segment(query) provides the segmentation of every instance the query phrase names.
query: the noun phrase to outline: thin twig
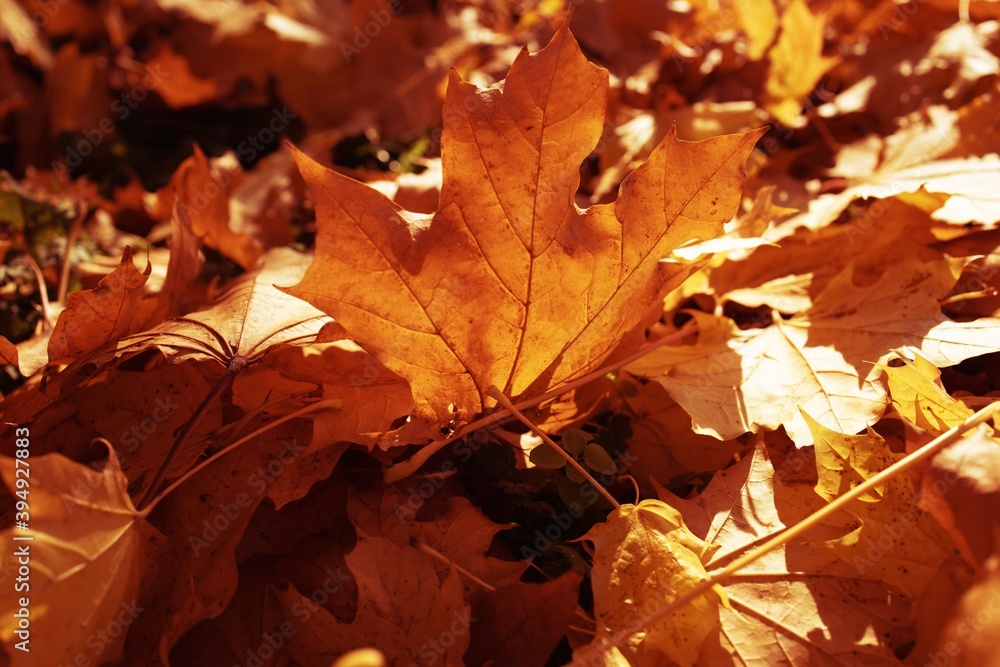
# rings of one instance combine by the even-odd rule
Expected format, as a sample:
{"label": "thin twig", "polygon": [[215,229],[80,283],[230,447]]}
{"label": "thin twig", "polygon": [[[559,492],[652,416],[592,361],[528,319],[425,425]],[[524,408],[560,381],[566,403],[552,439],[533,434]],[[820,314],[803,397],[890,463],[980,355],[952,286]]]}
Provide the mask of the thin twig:
{"label": "thin twig", "polygon": [[139,504],[139,510],[147,506],[147,500],[155,496],[163,482],[175,457],[179,452],[194,428],[201,420],[213,402],[229,385],[234,377],[246,367],[246,360],[243,356],[237,355],[232,358],[226,370],[205,397],[192,415],[184,425],[172,444],[151,483]]}
{"label": "thin twig", "polygon": [[[517,409],[522,410],[535,406],[600,378],[625,366],[659,348],[678,341],[698,331],[698,325],[692,323],[652,343],[645,346],[635,353],[619,361],[615,362],[539,395],[513,404]],[[389,466],[384,470],[384,482],[394,483],[412,475],[432,456],[451,443],[477,430],[505,420],[512,415],[506,410],[501,410],[488,416],[466,425],[444,439],[427,444],[408,459]]]}
{"label": "thin twig", "polygon": [[50,304],[47,292],[47,285],[43,273],[34,258],[30,253],[25,253],[25,257],[34,275],[38,285],[41,302],[42,313],[43,329],[47,331],[53,328],[50,316]]}
{"label": "thin twig", "polygon": [[466,569],[451,560],[425,543],[417,540],[414,545],[417,549],[441,562],[454,568],[459,573],[485,590],[489,592],[495,592],[496,588],[481,579]]}
{"label": "thin twig", "polygon": [[69,287],[69,280],[71,265],[71,256],[74,245],[81,232],[83,222],[86,218],[88,211],[87,204],[81,201],[78,204],[80,208],[76,217],[69,229],[66,239],[66,248],[61,271],[58,295],[58,302],[65,305],[65,301]]}
{"label": "thin twig", "polygon": [[194,467],[152,499],[144,509],[138,512],[140,516],[147,517],[162,500],[182,484],[213,463],[247,442],[283,423],[321,409],[339,407],[340,399],[331,399],[316,402],[266,424],[236,441]]}
{"label": "thin twig", "polygon": [[592,476],[576,459],[557,444],[543,431],[536,425],[525,417],[496,386],[491,386],[486,393],[495,399],[501,405],[557,452],[570,465],[581,475],[617,509],[621,507],[620,503],[599,483]]}
{"label": "thin twig", "polygon": [[614,633],[600,644],[581,653],[570,665],[580,666],[587,664],[585,655],[594,651],[604,652],[615,646],[620,646],[631,636],[660,621],[681,607],[727,581],[738,571],[779,547],[786,544],[855,500],[900,474],[932,457],[944,448],[959,440],[966,431],[986,421],[1000,411],[1000,404],[993,404],[975,413],[961,423],[914,452],[873,476],[798,523],[785,529],[758,548],[745,554],[697,585],[689,591],[649,616]]}

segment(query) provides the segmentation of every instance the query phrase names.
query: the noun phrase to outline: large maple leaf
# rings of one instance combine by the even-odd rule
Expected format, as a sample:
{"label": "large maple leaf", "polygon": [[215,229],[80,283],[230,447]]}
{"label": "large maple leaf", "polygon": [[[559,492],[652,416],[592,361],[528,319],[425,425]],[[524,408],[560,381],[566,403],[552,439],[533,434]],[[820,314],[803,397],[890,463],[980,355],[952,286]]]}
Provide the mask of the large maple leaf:
{"label": "large maple leaf", "polygon": [[573,203],[579,181],[578,168],[601,138],[608,84],[608,73],[585,59],[572,35],[564,27],[547,47],[532,56],[522,50],[503,83],[483,91],[452,74],[445,103],[442,145],[443,184],[438,212],[429,217],[402,210],[377,191],[325,168],[297,151],[296,161],[315,199],[318,231],[316,257],[301,283],[288,291],[334,316],[353,337],[392,370],[411,381],[418,413],[444,420],[481,411],[490,384],[515,397],[583,374],[607,359],[654,303],[689,274],[690,266],[660,262],[675,248],[691,240],[714,238],[736,211],[745,177],[744,163],[762,131],[729,135],[698,143],[680,142],[672,130],[641,167],[624,181],[617,202],[581,210]]}

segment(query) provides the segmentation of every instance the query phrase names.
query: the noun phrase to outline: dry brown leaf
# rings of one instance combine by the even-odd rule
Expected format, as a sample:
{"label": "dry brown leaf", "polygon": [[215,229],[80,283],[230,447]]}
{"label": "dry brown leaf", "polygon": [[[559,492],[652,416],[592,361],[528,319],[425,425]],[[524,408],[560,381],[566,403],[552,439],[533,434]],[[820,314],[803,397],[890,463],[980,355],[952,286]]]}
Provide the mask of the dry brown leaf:
{"label": "dry brown leaf", "polygon": [[956,667],[975,667],[1000,665],[1000,616],[997,612],[997,602],[1000,597],[1000,569],[994,556],[991,570],[971,586],[955,607],[943,631],[935,650],[927,654],[927,659],[934,664],[944,664]]}
{"label": "dry brown leaf", "polygon": [[120,342],[118,354],[132,354],[154,347],[170,352],[174,360],[211,358],[226,366],[238,355],[248,361],[260,359],[271,347],[282,344],[308,344],[314,341],[321,328],[332,320],[313,307],[289,296],[274,286],[292,284],[302,275],[308,257],[284,247],[270,251],[255,272],[245,274],[230,283],[224,292],[210,308],[171,320]]}
{"label": "dry brown leaf", "polygon": [[[406,382],[388,370],[353,342],[343,340],[303,347],[287,346],[272,350],[265,360],[240,374],[233,382],[233,402],[248,412],[280,396],[311,395],[319,393],[325,398],[341,400],[340,409],[320,413],[315,416],[313,435],[307,451],[313,452],[343,441],[373,446],[383,434],[392,430],[393,423],[409,414],[413,400]],[[278,416],[305,407],[302,401],[284,401],[267,409],[266,414]]]}
{"label": "dry brown leaf", "polygon": [[1000,479],[996,478],[1000,466],[1000,441],[985,432],[984,426],[973,434],[937,453],[927,466],[920,483],[920,508],[932,514],[949,533],[960,551],[969,564],[982,571],[991,555],[1000,553]]}
{"label": "dry brown leaf", "polygon": [[[457,572],[452,569],[440,582],[432,558],[411,547],[398,545],[388,538],[369,536],[359,531],[357,546],[346,556],[347,566],[358,583],[358,611],[352,623],[341,623],[324,608],[317,608],[309,623],[303,625],[288,641],[288,653],[301,664],[331,663],[338,656],[351,649],[376,647],[385,654],[391,664],[434,663],[447,667],[460,667],[470,640],[470,626],[473,622],[468,604],[463,600],[462,585]],[[304,596],[286,581],[274,590],[288,619],[292,619],[304,609],[314,608]]]}
{"label": "dry brown leaf", "polygon": [[67,297],[67,308],[61,313],[49,340],[48,355],[50,363],[61,363],[83,357],[134,332],[139,324],[137,308],[142,296],[142,291],[151,270],[151,265],[147,264],[145,271],[141,274],[134,266],[130,248],[126,248],[119,267],[105,278],[97,289],[71,293]]}
{"label": "dry brown leaf", "polygon": [[174,317],[184,313],[183,306],[190,296],[190,291],[204,264],[204,258],[201,252],[201,242],[194,233],[190,220],[185,212],[177,205],[170,219],[171,232],[169,256],[166,277],[158,294],[144,299],[140,307],[144,312],[143,322],[145,328],[159,324],[165,317]]}
{"label": "dry brown leaf", "polygon": [[335,315],[351,336],[391,369],[410,381],[419,413],[448,421],[455,411],[465,418],[482,410],[490,384],[513,396],[557,384],[591,370],[613,352],[623,331],[632,329],[656,300],[685,277],[690,268],[659,262],[674,248],[694,238],[714,238],[735,211],[743,179],[743,164],[760,131],[692,144],[677,141],[672,133],[626,181],[616,204],[595,206],[582,213],[573,204],[579,165],[601,135],[608,76],[585,59],[571,35],[562,28],[549,46],[533,56],[522,51],[503,85],[482,92],[452,76],[445,105],[442,201],[433,219],[399,210],[385,197],[325,168],[300,153],[297,161],[318,205],[317,258],[300,284],[288,291]]}
{"label": "dry brown leaf", "polygon": [[244,446],[215,461],[164,498],[151,513],[148,520],[168,537],[168,542],[156,552],[146,599],[148,613],[136,620],[127,649],[134,664],[165,664],[174,644],[196,624],[221,614],[237,589],[238,575],[234,553],[257,507],[269,496],[282,505],[307,495],[313,483],[329,476],[342,451],[330,449],[312,456],[304,455],[311,433],[311,423],[306,420],[296,420],[258,436]]}
{"label": "dry brown leaf", "polygon": [[175,172],[171,180],[170,188],[162,197],[164,201],[160,206],[169,206],[168,211],[172,210],[176,196],[177,205],[183,208],[197,237],[210,247],[231,258],[246,270],[253,269],[262,253],[261,244],[252,237],[232,229],[230,223],[230,197],[238,182],[236,176],[241,172],[233,165],[213,169],[213,164],[196,144],[193,156],[187,159]]}
{"label": "dry brown leaf", "polygon": [[0,364],[7,365],[18,366],[18,352],[17,347],[4,336],[0,336]]}
{"label": "dry brown leaf", "polygon": [[[396,485],[387,486],[365,494],[351,494],[347,512],[357,529],[369,535],[389,538],[401,546],[410,545],[415,540],[426,544],[491,586],[502,587],[515,584],[528,566],[524,561],[507,561],[486,555],[496,534],[511,526],[493,523],[464,497],[454,496],[447,499],[431,517],[424,517],[423,507],[437,492],[437,485],[432,481],[409,480]],[[448,573],[448,566],[437,561],[438,574],[443,578]],[[472,582],[463,582],[470,592],[476,587]]]}
{"label": "dry brown leaf", "polygon": [[717,470],[725,467],[745,445],[737,441],[720,441],[712,437],[695,433],[690,428],[690,416],[670,397],[660,383],[650,382],[643,385],[637,385],[623,397],[632,418],[629,425],[633,435],[628,440],[629,456],[636,459],[628,470],[637,480],[644,495],[655,496],[655,489],[651,480],[667,486],[675,478]]}
{"label": "dry brown leaf", "polygon": [[526,667],[544,667],[549,656],[576,617],[578,589],[583,576],[578,572],[571,571],[559,577],[540,584],[513,583],[472,601],[472,616],[477,622],[472,628],[471,644],[464,657],[464,665],[515,664]]}
{"label": "dry brown leaf", "polygon": [[164,80],[157,86],[156,91],[171,108],[179,108],[201,104],[215,99],[219,91],[215,80],[199,78],[192,73],[189,62],[182,56],[176,53],[166,43],[153,59],[148,60],[149,66],[162,74]]}

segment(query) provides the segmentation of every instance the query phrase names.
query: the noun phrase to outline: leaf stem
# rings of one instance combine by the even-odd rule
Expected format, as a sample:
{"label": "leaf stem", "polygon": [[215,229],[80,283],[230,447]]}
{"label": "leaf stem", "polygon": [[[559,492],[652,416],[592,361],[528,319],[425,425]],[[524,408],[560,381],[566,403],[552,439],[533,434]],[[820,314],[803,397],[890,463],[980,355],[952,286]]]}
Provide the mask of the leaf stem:
{"label": "leaf stem", "polygon": [[[607,365],[588,374],[534,397],[519,402],[513,405],[520,410],[527,409],[598,379],[629,364],[656,349],[678,341],[698,331],[698,324],[690,324],[642,348],[635,353],[619,361]],[[512,414],[507,410],[501,410],[464,426],[445,439],[432,442],[426,445],[410,458],[388,466],[384,472],[384,482],[394,483],[412,475],[432,456],[451,443],[478,429],[489,426],[509,418]]]}
{"label": "leaf stem", "polygon": [[415,548],[437,560],[453,568],[459,573],[485,590],[489,592],[496,592],[496,588],[478,577],[474,574],[451,560],[448,557],[434,549],[422,541],[416,540],[414,543]]}
{"label": "leaf stem", "polygon": [[943,449],[959,440],[966,431],[986,421],[1000,411],[1000,402],[980,410],[929,443],[868,479],[798,523],[785,529],[756,549],[745,554],[667,605],[645,618],[613,633],[599,645],[590,647],[573,660],[570,666],[581,666],[585,664],[585,654],[594,651],[604,652],[615,646],[619,646],[631,636],[660,621],[678,609],[731,578],[736,572],[790,541],[855,500],[900,474],[930,458]]}
{"label": "leaf stem", "polygon": [[585,478],[599,492],[610,502],[615,509],[620,509],[621,505],[607,490],[604,486],[597,482],[590,473],[572,456],[556,443],[543,431],[536,425],[525,417],[496,386],[491,385],[486,394],[494,398],[501,405],[542,439],[545,443],[551,447]]}
{"label": "leaf stem", "polygon": [[140,516],[147,517],[159,502],[182,484],[213,463],[245,443],[283,423],[318,410],[328,408],[339,408],[341,404],[340,399],[328,399],[311,404],[266,424],[236,441],[203,461],[191,469],[161,492],[148,503],[146,507],[138,512]]}
{"label": "leaf stem", "polygon": [[51,319],[51,306],[48,298],[47,289],[47,285],[42,271],[30,252],[26,252],[24,256],[38,284],[42,313],[42,320],[45,332],[54,329]]}
{"label": "leaf stem", "polygon": [[174,459],[180,451],[182,446],[188,438],[216,398],[227,388],[234,377],[246,367],[247,362],[246,358],[240,355],[235,355],[230,361],[226,370],[202,401],[176,437],[159,468],[150,485],[144,494],[139,506],[140,511],[148,505],[147,500],[156,495],[165,478]]}
{"label": "leaf stem", "polygon": [[57,301],[65,306],[68,290],[70,277],[71,263],[73,248],[77,240],[80,235],[83,223],[87,216],[88,212],[88,206],[82,200],[78,202],[79,210],[67,234],[65,255],[61,269]]}

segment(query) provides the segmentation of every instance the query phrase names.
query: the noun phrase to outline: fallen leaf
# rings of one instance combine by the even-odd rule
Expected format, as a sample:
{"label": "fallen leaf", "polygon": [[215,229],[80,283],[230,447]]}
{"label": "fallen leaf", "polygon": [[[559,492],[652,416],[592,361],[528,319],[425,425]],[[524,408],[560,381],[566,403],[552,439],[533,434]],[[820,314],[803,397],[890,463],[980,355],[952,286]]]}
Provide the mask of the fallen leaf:
{"label": "fallen leaf", "polygon": [[154,346],[168,351],[175,360],[212,358],[227,367],[237,355],[248,361],[259,359],[272,347],[282,344],[307,344],[313,342],[323,325],[332,320],[313,307],[287,295],[274,286],[294,282],[304,272],[306,257],[290,249],[276,249],[267,254],[259,268],[232,281],[211,308],[171,320],[120,342],[118,354],[133,354]]}
{"label": "fallen leaf", "polygon": [[695,430],[725,440],[763,426],[771,430],[782,426],[799,446],[811,444],[811,436],[798,409],[806,410],[818,423],[842,433],[856,433],[875,423],[888,401],[877,362],[887,359],[893,349],[908,344],[920,350],[934,365],[953,365],[965,359],[998,349],[994,321],[986,317],[967,323],[950,321],[942,314],[937,299],[948,293],[961,271],[961,260],[923,263],[910,259],[890,267],[874,285],[855,285],[850,265],[837,275],[813,301],[812,308],[787,320],[775,315],[769,328],[739,330],[731,320],[695,313],[701,331],[697,346],[660,348],[628,367],[630,372],[655,377],[690,415]]}
{"label": "fallen leaf", "polygon": [[785,125],[799,126],[803,104],[823,75],[836,63],[838,59],[823,56],[823,35],[826,22],[825,14],[813,14],[804,0],[792,0],[785,9],[780,20],[781,31],[778,40],[768,52],[770,67],[765,85],[765,101],[763,106]]}
{"label": "fallen leaf", "polygon": [[149,521],[168,537],[168,542],[155,553],[155,566],[150,568],[155,577],[145,598],[149,613],[138,620],[129,636],[128,652],[137,663],[166,665],[173,645],[196,624],[221,614],[237,589],[238,581],[235,551],[255,511],[276,484],[298,483],[294,491],[275,494],[289,502],[307,494],[313,482],[329,475],[341,452],[329,451],[319,459],[303,456],[311,425],[307,420],[297,420],[267,432],[204,468],[157,504],[149,516]]}
{"label": "fallen leaf", "polygon": [[[465,498],[458,496],[449,497],[432,517],[425,517],[421,511],[438,490],[432,481],[419,482],[415,480],[381,488],[374,492],[350,495],[347,512],[356,528],[368,535],[389,538],[401,546],[410,546],[415,540],[426,544],[486,583],[497,588],[515,584],[528,566],[524,561],[503,560],[486,554],[496,534],[510,526],[492,522]],[[446,576],[448,566],[439,562],[435,564],[441,577]],[[473,582],[464,582],[470,591],[478,588]]]}
{"label": "fallen leaf", "polygon": [[[940,434],[957,425],[974,413],[970,408],[947,393],[940,381],[941,371],[929,360],[917,351],[908,350],[893,356],[889,363],[880,365],[886,376],[892,406],[901,417],[919,429],[936,434]],[[901,361],[902,365],[892,365],[893,360]]]}
{"label": "fallen leaf", "polygon": [[347,556],[347,566],[358,583],[358,611],[352,623],[341,623],[324,608],[318,608],[288,583],[278,586],[275,592],[288,619],[311,610],[311,620],[288,640],[288,651],[300,664],[330,663],[338,656],[352,649],[376,647],[385,654],[391,664],[408,664],[432,661],[449,667],[458,667],[469,644],[470,626],[478,620],[471,617],[469,605],[462,598],[462,586],[456,571],[452,570],[440,582],[432,558],[410,547],[403,547],[386,538],[370,537],[359,531],[357,545]]}
{"label": "fallen leaf", "polygon": [[977,667],[981,665],[996,665],[1000,660],[1000,617],[997,613],[997,601],[1000,596],[1000,575],[995,558],[990,572],[974,583],[959,601],[952,613],[933,652],[927,654],[927,658],[935,663],[941,662],[958,667]]}
{"label": "fallen leaf", "polygon": [[34,63],[42,69],[50,69],[53,65],[53,56],[48,44],[33,21],[31,15],[15,0],[0,0],[0,33],[10,41],[12,47],[18,54],[26,56]]}
{"label": "fallen leaf", "polygon": [[[313,436],[308,451],[313,452],[343,441],[374,446],[381,434],[391,431],[393,423],[409,414],[412,403],[409,385],[350,340],[302,346],[287,346],[272,350],[265,360],[240,374],[233,382],[233,403],[249,412],[278,397],[320,393],[325,398],[341,400],[341,408],[319,413],[315,416]],[[279,416],[304,407],[304,401],[288,400],[268,408],[266,413]]]}
{"label": "fallen leaf", "polygon": [[141,324],[136,316],[143,287],[151,271],[151,265],[147,264],[146,270],[141,274],[134,266],[130,249],[126,248],[119,267],[103,280],[97,289],[71,293],[67,297],[67,307],[61,314],[49,339],[48,354],[50,363],[61,363],[83,357],[134,332],[137,325]]}
{"label": "fallen leaf", "polygon": [[748,38],[747,57],[751,60],[758,60],[762,58],[778,32],[780,21],[773,0],[754,0],[744,1],[736,0],[731,3],[737,18]]}
{"label": "fallen leaf", "polygon": [[[947,540],[927,515],[918,510],[917,495],[906,476],[897,476],[874,490],[844,511],[857,519],[859,525],[843,537],[829,540],[826,544],[835,553],[862,573],[896,587],[911,599],[916,599],[948,555]],[[883,439],[870,428],[865,435],[849,436],[831,431],[804,414],[814,437],[819,482],[815,491],[828,501],[888,468],[896,460]]]}
{"label": "fallen leaf", "polygon": [[464,657],[464,665],[515,664],[530,667],[543,667],[572,622],[576,619],[578,589],[582,575],[572,571],[542,584],[513,583],[472,601],[472,615],[477,621],[472,627],[471,643]]}
{"label": "fallen leaf", "polygon": [[991,555],[1000,553],[1000,482],[995,475],[1000,466],[1000,441],[986,434],[982,427],[972,434],[938,452],[931,460],[923,474],[919,487],[921,509],[930,512],[951,536],[957,547],[969,564],[982,571]]}
{"label": "fallen leaf", "polygon": [[628,439],[629,455],[635,459],[627,472],[635,477],[645,495],[654,496],[656,491],[650,479],[667,486],[674,478],[717,470],[726,466],[744,446],[737,441],[720,441],[710,436],[697,434],[690,429],[690,416],[670,397],[660,383],[651,382],[635,387],[635,395],[625,395],[624,399],[632,418],[629,425],[633,435]]}
{"label": "fallen leaf", "polygon": [[157,92],[171,108],[178,108],[196,105],[213,100],[219,94],[215,80],[201,78],[193,74],[189,62],[182,56],[174,52],[167,43],[156,56],[148,61],[148,65],[162,73],[164,80],[157,88]]}
{"label": "fallen leaf", "polygon": [[[890,592],[877,575],[861,572],[836,557],[823,546],[823,538],[840,536],[851,523],[850,517],[833,517],[806,532],[807,542],[796,541],[770,552],[738,573],[724,588],[730,607],[719,606],[718,631],[707,639],[696,664],[811,664],[817,660],[834,664],[895,664],[895,651],[909,639],[904,629],[911,602]],[[716,553],[707,565],[709,572],[806,517],[823,505],[810,488],[801,485],[785,486],[777,476],[764,447],[759,445],[754,453],[714,477],[703,493],[691,500],[680,500],[667,492],[663,499],[678,508],[691,531]]]}
{"label": "fallen leaf", "polygon": [[[145,549],[156,533],[136,511],[127,492],[127,479],[122,475],[115,453],[110,450],[105,468],[98,470],[75,462],[58,453],[32,457],[26,466],[18,459],[3,457],[0,472],[10,492],[31,490],[22,497],[30,508],[30,531],[12,527],[2,532],[7,563],[30,564],[30,586],[20,594],[30,601],[30,635],[18,637],[18,595],[0,596],[0,605],[4,610],[0,636],[13,666],[74,664],[81,658],[95,663],[120,660],[126,634],[110,635],[108,629],[117,623],[127,628],[145,611],[139,585],[146,572]],[[14,644],[26,639],[29,651],[14,649]],[[84,608],[64,602],[87,601]],[[28,487],[18,481],[30,480]]]}
{"label": "fallen leaf", "polygon": [[600,135],[608,76],[586,60],[565,28],[537,55],[520,54],[503,86],[481,91],[452,75],[446,102],[442,160],[444,179],[439,210],[432,219],[399,210],[386,198],[297,154],[296,159],[318,205],[317,257],[300,284],[288,291],[333,314],[355,340],[412,384],[418,413],[449,421],[455,411],[464,417],[483,411],[487,387],[495,385],[514,398],[534,388],[556,385],[595,368],[613,352],[621,331],[628,331],[643,318],[647,307],[682,280],[690,268],[658,262],[672,249],[694,238],[713,238],[735,211],[743,178],[743,163],[761,131],[687,144],[670,135],[624,183],[617,203],[579,211],[573,204],[578,166]]}
{"label": "fallen leaf", "polygon": [[[687,529],[679,513],[667,504],[654,500],[645,500],[636,505],[624,505],[611,514],[606,522],[591,529],[584,538],[594,543],[595,553],[591,576],[594,593],[594,612],[597,623],[597,636],[592,645],[581,650],[578,660],[590,650],[598,650],[608,638],[646,617],[707,578],[704,561],[713,549]],[[683,665],[694,665],[703,640],[716,628],[721,599],[716,592],[707,593],[641,632],[627,637],[619,648],[632,664],[661,664],[664,659]]]}
{"label": "fallen leaf", "polygon": [[236,185],[238,168],[232,164],[228,170],[224,165],[213,170],[213,165],[196,144],[192,155],[178,168],[171,180],[170,189],[164,195],[164,205],[172,208],[176,197],[177,205],[183,208],[197,237],[207,245],[231,258],[246,270],[252,269],[261,255],[262,249],[260,243],[247,235],[233,230],[230,225],[230,197]]}
{"label": "fallen leaf", "polygon": [[0,363],[7,365],[18,366],[18,351],[15,345],[9,341],[6,337],[0,335]]}

